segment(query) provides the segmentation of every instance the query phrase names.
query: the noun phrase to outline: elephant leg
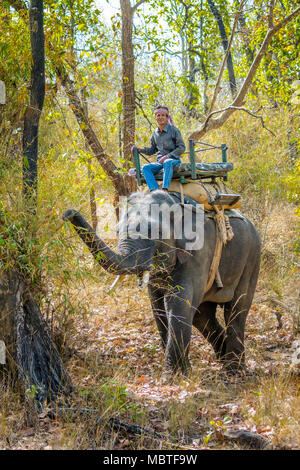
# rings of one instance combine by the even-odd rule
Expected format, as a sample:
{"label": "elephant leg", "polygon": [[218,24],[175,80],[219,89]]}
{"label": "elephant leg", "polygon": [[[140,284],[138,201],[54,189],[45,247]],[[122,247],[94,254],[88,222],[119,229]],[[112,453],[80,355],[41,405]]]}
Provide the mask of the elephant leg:
{"label": "elephant leg", "polygon": [[165,308],[164,301],[164,291],[160,289],[155,286],[148,284],[149,296],[152,308],[153,313],[161,339],[163,348],[165,350],[167,342],[168,332],[168,320]]}
{"label": "elephant leg", "polygon": [[168,317],[168,323],[169,327],[168,332],[168,338],[166,347],[165,362],[166,371],[176,372],[180,368],[183,374],[187,374],[190,368],[189,357],[188,359],[193,317],[191,304],[192,298],[192,287],[185,287],[181,286],[179,289],[175,288],[173,293],[165,295],[164,303]]}
{"label": "elephant leg", "polygon": [[217,320],[216,316],[216,312],[217,304],[212,302],[203,302],[199,307],[194,317],[193,324],[211,344],[217,356],[217,358],[222,360],[226,352],[226,335],[224,330]]}
{"label": "elephant leg", "polygon": [[224,305],[224,315],[226,327],[226,354],[224,358],[224,366],[227,371],[234,373],[245,369],[244,331],[247,316],[250,309],[254,294],[258,275],[259,266],[257,266],[250,271],[246,269],[241,278],[240,282],[235,291],[233,299]]}

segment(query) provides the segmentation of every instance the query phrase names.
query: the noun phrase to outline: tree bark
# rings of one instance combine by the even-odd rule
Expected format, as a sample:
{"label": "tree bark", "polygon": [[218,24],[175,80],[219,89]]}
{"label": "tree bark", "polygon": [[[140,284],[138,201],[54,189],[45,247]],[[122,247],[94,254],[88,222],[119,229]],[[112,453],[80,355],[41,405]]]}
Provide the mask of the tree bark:
{"label": "tree bark", "polygon": [[188,65],[188,74],[189,86],[186,92],[186,106],[187,112],[189,116],[196,116],[195,107],[197,100],[197,96],[195,96],[194,89],[196,81],[196,74],[197,70],[198,70],[196,66],[195,59],[191,51],[193,49],[193,45],[190,40],[188,43],[188,55],[187,59]]}
{"label": "tree bark", "polygon": [[0,338],[4,341],[6,348],[7,365],[13,379],[22,385],[23,392],[30,391],[34,395],[33,399],[37,409],[41,409],[45,401],[55,401],[58,394],[70,393],[72,389],[71,381],[65,369],[58,352],[49,332],[47,325],[43,318],[38,304],[30,292],[24,281],[16,271],[11,270],[2,272],[0,276]]}
{"label": "tree bark", "polygon": [[208,82],[208,75],[203,58],[201,58],[201,68],[204,81],[203,88],[203,108],[205,115],[208,111],[208,109],[209,99],[207,94]]}
{"label": "tree bark", "polygon": [[32,60],[31,73],[30,100],[30,104],[26,109],[24,119],[23,142],[23,153],[24,157],[23,164],[23,190],[26,198],[31,197],[31,203],[35,209],[37,198],[37,182],[38,160],[38,130],[40,117],[43,107],[45,92],[45,65],[43,19],[43,0],[32,0],[29,9],[30,31]]}

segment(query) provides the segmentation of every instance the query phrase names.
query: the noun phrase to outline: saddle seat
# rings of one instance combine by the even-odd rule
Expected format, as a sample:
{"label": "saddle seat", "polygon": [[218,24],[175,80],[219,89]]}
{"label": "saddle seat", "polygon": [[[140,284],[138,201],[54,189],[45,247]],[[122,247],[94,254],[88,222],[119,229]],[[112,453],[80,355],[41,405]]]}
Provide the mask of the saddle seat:
{"label": "saddle seat", "polygon": [[[225,176],[228,172],[233,170],[233,164],[229,162],[218,162],[216,163],[195,163],[196,171],[196,177],[208,177],[221,176]],[[192,170],[192,164],[183,162],[174,167],[173,177],[174,179],[179,178],[187,173],[190,174]],[[157,175],[162,177],[163,171],[161,170]]]}

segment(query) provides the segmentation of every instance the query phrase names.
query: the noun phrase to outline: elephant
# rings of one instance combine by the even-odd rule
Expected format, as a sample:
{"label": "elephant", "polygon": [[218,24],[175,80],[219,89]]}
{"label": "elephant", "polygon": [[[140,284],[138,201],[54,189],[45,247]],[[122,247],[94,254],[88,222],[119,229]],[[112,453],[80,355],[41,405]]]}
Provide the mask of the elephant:
{"label": "elephant", "polygon": [[[216,223],[205,211],[190,204],[187,212],[170,213],[169,232],[163,231],[163,218],[164,210],[146,220],[147,233],[143,236],[131,236],[128,226],[133,223],[140,227],[145,220],[140,206],[150,211],[155,206],[167,208],[174,207],[183,208],[182,204],[170,194],[161,190],[156,190],[150,193],[139,192],[131,194],[128,198],[128,210],[125,218],[120,217],[118,244],[118,253],[110,249],[96,234],[80,213],[75,210],[67,210],[63,215],[63,219],[70,222],[95,258],[105,270],[115,274],[136,274],[141,277],[145,271],[149,273],[148,291],[153,312],[165,354],[164,374],[170,377],[178,372],[185,376],[190,373],[189,351],[192,327],[196,327],[210,343],[226,374],[239,374],[245,372],[245,356],[244,339],[245,323],[253,298],[258,278],[260,263],[260,237],[250,220],[243,216],[230,218],[230,223],[235,236],[223,246],[219,267],[219,272],[223,287],[218,286],[215,281],[206,292],[210,268],[214,255],[217,233]],[[180,237],[175,236],[176,229],[185,222],[186,214],[190,214],[194,228],[197,215],[201,223],[197,230],[202,233],[202,246],[188,246],[185,232]],[[224,310],[224,328],[216,318],[216,309],[219,304]],[[155,223],[150,234],[149,221]]]}

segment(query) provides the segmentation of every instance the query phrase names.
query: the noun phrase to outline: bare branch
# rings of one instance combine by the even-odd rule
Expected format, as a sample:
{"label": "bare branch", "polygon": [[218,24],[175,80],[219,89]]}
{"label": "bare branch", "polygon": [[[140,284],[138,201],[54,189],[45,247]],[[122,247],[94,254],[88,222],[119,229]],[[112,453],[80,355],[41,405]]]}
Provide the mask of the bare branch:
{"label": "bare branch", "polygon": [[149,125],[150,131],[153,130],[153,125],[145,113],[145,112],[141,104],[138,100],[136,100],[136,104],[140,109],[144,117],[147,121]]}
{"label": "bare branch", "polygon": [[148,0],[138,0],[136,4],[132,6],[131,10],[132,14],[133,14],[138,7],[142,4],[146,2]]}
{"label": "bare branch", "polygon": [[247,109],[247,108],[230,105],[230,106],[227,107],[219,110],[213,111],[208,115],[205,122],[204,121],[204,126],[206,125],[209,120],[212,116],[217,114],[222,113],[230,109],[231,110],[237,110],[246,112],[250,115],[261,120],[262,126],[265,129],[269,132],[274,136],[276,135],[269,129],[265,126],[263,118],[261,115],[257,115],[257,114]]}
{"label": "bare branch", "polygon": [[291,13],[291,14],[286,17],[280,22],[278,24],[274,25],[274,29],[276,32],[286,25],[287,24],[293,19],[297,17],[300,13],[300,7],[298,7],[298,8]]}
{"label": "bare branch", "polygon": [[269,132],[275,137],[275,133],[265,126],[263,118],[261,115],[258,115],[252,112],[246,108],[242,107],[239,107],[231,106],[231,109],[244,111],[248,113],[250,115],[256,118],[260,119],[262,126],[265,129]]}

